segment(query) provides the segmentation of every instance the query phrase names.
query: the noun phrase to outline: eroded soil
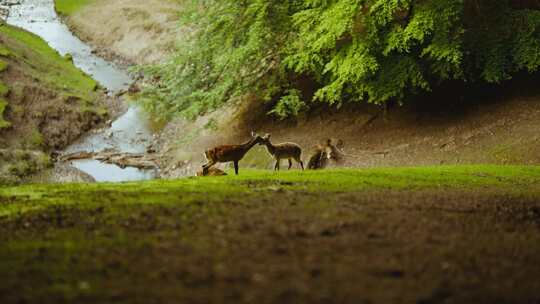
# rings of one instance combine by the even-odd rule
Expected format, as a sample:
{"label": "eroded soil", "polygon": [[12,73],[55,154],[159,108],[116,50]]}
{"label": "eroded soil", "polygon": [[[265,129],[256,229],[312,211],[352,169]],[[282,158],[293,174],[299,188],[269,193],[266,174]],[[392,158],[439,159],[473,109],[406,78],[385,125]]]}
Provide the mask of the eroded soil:
{"label": "eroded soil", "polygon": [[104,57],[127,63],[147,64],[156,62],[164,59],[171,54],[175,47],[177,36],[180,32],[177,28],[179,19],[177,12],[180,6],[179,1],[161,0],[121,0],[117,1],[97,0],[91,3],[66,19],[67,23],[74,32],[83,39],[95,47],[95,51]]}

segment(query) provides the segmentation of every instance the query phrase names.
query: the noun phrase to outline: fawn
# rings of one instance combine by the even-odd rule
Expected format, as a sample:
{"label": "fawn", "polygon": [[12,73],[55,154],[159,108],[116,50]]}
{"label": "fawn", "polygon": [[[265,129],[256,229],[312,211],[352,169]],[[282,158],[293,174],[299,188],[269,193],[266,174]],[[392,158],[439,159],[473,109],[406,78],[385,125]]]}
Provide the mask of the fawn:
{"label": "fawn", "polygon": [[274,170],[279,170],[280,164],[281,159],[288,159],[289,164],[288,169],[292,167],[292,159],[299,163],[303,171],[304,167],[301,157],[302,151],[301,147],[297,144],[289,142],[273,145],[270,140],[271,134],[266,134],[263,138],[263,142],[262,144],[266,145],[268,151],[276,161],[274,168]]}
{"label": "fawn", "polygon": [[234,162],[235,173],[237,176],[239,170],[238,163],[253,146],[257,144],[261,144],[263,142],[263,138],[253,132],[251,134],[251,139],[247,142],[242,144],[236,145],[223,145],[212,148],[205,151],[204,154],[208,162],[202,166],[202,175],[208,175],[208,169],[217,163]]}
{"label": "fawn", "polygon": [[224,176],[228,174],[224,172],[224,171],[217,168],[207,168],[209,169],[205,172],[201,171],[203,170],[196,172],[196,176]]}

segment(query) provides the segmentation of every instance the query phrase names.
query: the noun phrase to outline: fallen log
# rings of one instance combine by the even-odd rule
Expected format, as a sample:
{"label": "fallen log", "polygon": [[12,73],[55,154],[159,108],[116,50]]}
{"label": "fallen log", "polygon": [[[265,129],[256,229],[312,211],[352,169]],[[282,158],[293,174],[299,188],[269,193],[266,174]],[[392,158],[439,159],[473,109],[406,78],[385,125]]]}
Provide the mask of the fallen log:
{"label": "fallen log", "polygon": [[97,152],[87,152],[85,151],[77,152],[65,155],[60,158],[61,161],[65,162],[88,159],[97,160],[104,163],[117,165],[122,168],[131,167],[142,169],[153,169],[158,168],[158,159],[156,155],[152,154],[152,155],[137,153],[129,153],[107,150]]}
{"label": "fallen log", "polygon": [[91,159],[95,156],[95,152],[91,152],[81,151],[82,152],[69,153],[71,154],[64,155],[60,157],[60,161],[66,162],[76,160]]}

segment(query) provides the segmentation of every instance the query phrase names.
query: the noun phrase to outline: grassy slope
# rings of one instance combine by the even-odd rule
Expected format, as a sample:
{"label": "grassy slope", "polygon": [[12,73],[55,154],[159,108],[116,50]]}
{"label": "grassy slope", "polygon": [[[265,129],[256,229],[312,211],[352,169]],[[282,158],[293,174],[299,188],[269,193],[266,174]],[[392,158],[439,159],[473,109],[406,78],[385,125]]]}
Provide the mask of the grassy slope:
{"label": "grassy slope", "polygon": [[33,34],[15,27],[7,25],[0,26],[0,34],[3,39],[5,48],[9,50],[9,57],[25,66],[25,72],[37,79],[47,87],[57,90],[67,95],[72,95],[89,100],[95,98],[94,90],[98,84],[90,77],[78,69],[67,59],[61,56],[54,50],[48,46],[46,42],[39,37]]}
{"label": "grassy slope", "polygon": [[94,0],[55,0],[55,5],[56,11],[62,15],[67,16],[71,15],[75,13],[83,7],[91,3]]}
{"label": "grassy slope", "polygon": [[53,148],[58,149],[72,141],[107,114],[106,108],[98,101],[100,92],[96,92],[97,84],[93,79],[75,67],[70,60],[61,56],[39,37],[16,27],[3,24],[0,28],[0,61],[4,67],[0,72],[0,183],[16,181],[20,178],[42,169],[48,162],[35,162],[27,155],[36,155],[38,160],[46,160],[34,152]]}
{"label": "grassy slope", "polygon": [[329,299],[338,299],[342,303],[359,303],[363,300],[378,303],[412,302],[429,303],[450,298],[455,303],[489,303],[500,299],[515,303],[535,300],[540,283],[535,277],[540,269],[540,167],[459,166],[382,169],[291,172],[277,172],[244,170],[237,176],[116,184],[30,185],[0,189],[0,243],[0,272],[4,276],[0,288],[0,303],[32,302],[69,303],[121,302],[236,303],[256,300],[260,303],[327,303]]}

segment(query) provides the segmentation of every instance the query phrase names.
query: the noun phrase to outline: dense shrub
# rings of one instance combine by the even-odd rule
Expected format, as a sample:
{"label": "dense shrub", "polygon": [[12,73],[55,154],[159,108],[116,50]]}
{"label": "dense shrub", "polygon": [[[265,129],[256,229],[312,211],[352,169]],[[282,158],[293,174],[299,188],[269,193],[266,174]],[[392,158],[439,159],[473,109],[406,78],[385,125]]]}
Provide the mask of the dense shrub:
{"label": "dense shrub", "polygon": [[[266,0],[207,0],[188,3],[182,13],[184,26],[190,29],[189,34],[181,40],[175,57],[165,64],[145,68],[152,80],[141,95],[147,108],[157,113],[170,114],[181,113],[190,117],[215,109],[246,94],[256,94],[262,101],[273,102],[275,108],[270,112],[282,118],[294,114],[318,101],[336,104],[364,101],[380,105],[392,99],[400,102],[409,94],[418,90],[428,90],[442,81],[453,79],[471,82],[482,81],[496,83],[506,80],[519,71],[535,72],[540,64],[540,12],[535,1],[443,0],[298,0],[287,1]],[[306,94],[306,88],[299,85],[299,78],[310,78],[315,94]]]}

